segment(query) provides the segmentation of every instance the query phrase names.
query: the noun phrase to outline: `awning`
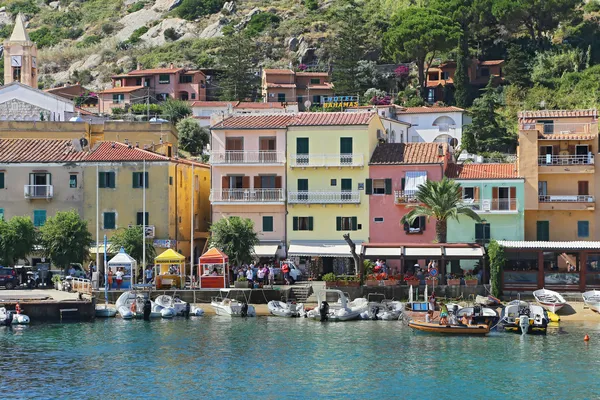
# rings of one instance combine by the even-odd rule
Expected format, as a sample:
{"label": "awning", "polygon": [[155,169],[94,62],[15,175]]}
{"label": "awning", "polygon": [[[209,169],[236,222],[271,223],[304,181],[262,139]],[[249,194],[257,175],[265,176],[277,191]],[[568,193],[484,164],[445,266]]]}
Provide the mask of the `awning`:
{"label": "awning", "polygon": [[365,249],[365,257],[401,257],[402,253],[402,247],[378,247],[380,248],[373,247],[369,247]]}
{"label": "awning", "polygon": [[156,264],[178,264],[184,262],[185,262],[185,256],[182,255],[171,249],[169,249],[154,258],[156,259],[154,260]]}
{"label": "awning", "polygon": [[[289,256],[309,256],[332,257],[351,257],[350,247],[346,244],[332,245],[320,244],[322,245],[299,245],[291,244],[288,253]],[[361,245],[356,245],[356,253],[360,255],[361,249]]]}
{"label": "awning", "polygon": [[427,171],[407,171],[405,174],[405,179],[406,177],[404,192],[410,195],[415,193],[420,185],[425,183],[427,180]]}
{"label": "awning", "polygon": [[274,257],[277,252],[279,246],[277,245],[255,245],[254,248],[254,253],[259,257]]}
{"label": "awning", "polygon": [[405,247],[405,257],[442,257],[442,252],[440,247]]}
{"label": "awning", "polygon": [[469,247],[465,248],[445,248],[445,255],[451,257],[481,257],[485,254],[483,248],[479,247]]}

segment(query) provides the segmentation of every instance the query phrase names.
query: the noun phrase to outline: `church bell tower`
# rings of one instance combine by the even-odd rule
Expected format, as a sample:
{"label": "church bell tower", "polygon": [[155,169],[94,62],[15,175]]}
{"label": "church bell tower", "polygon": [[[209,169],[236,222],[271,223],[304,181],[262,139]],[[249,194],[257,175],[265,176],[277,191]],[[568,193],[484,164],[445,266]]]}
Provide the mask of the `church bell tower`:
{"label": "church bell tower", "polygon": [[25,27],[23,15],[19,13],[16,18],[14,28],[12,34],[9,39],[5,40],[3,44],[4,48],[4,81],[5,85],[15,82],[19,82],[34,88],[38,89],[37,54],[37,48],[35,43],[31,41]]}

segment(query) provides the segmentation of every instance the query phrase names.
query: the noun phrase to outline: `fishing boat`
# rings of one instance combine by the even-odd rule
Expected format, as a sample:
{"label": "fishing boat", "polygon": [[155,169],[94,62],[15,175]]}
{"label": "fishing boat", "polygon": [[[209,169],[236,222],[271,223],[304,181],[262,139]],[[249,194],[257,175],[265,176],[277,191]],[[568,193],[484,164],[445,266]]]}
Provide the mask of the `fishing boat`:
{"label": "fishing boat", "polygon": [[600,290],[591,290],[583,293],[582,295],[584,303],[587,306],[594,311],[599,312],[600,314]]}
{"label": "fishing boat", "polygon": [[298,303],[298,304],[290,302],[285,302],[273,300],[268,302],[267,306],[270,313],[275,316],[291,318],[295,317],[299,317],[304,315],[304,307],[302,303]]}
{"label": "fishing boat", "polygon": [[538,305],[531,304],[528,302],[520,300],[514,300],[507,305],[502,312],[500,322],[506,331],[524,334],[546,334],[549,321],[546,310]]}
{"label": "fishing boat", "polygon": [[545,309],[554,313],[561,309],[567,302],[560,294],[551,290],[545,289],[540,289],[533,292],[534,297],[539,305],[540,305]]}
{"label": "fishing boat", "polygon": [[[307,312],[306,317],[322,321],[330,321],[337,322],[354,320],[359,318],[362,310],[358,308],[359,303],[355,303],[355,309],[351,309],[348,305],[348,301],[346,296],[341,290],[326,289],[317,293],[318,305],[316,308]],[[331,303],[327,300],[330,299]]]}
{"label": "fishing boat", "polygon": [[459,308],[456,314],[457,319],[460,320],[464,316],[470,317],[474,324],[485,324],[491,327],[493,327],[499,322],[500,318],[496,310],[478,305],[472,306]]}
{"label": "fishing boat", "polygon": [[[9,311],[4,307],[0,307],[0,321],[6,321],[8,326],[12,324],[19,325],[26,325],[30,323],[30,318],[26,315],[19,312],[13,311]],[[11,322],[7,321],[9,316],[11,317]]]}
{"label": "fishing boat", "polygon": [[415,330],[431,333],[435,333],[447,335],[487,335],[491,328],[487,324],[467,325],[462,324],[450,325],[441,325],[438,323],[431,323],[415,321],[411,321],[407,325]]}
{"label": "fishing boat", "polygon": [[[211,305],[215,311],[216,315],[220,316],[241,317],[256,317],[256,312],[254,306],[248,304],[248,300],[244,289],[220,289],[220,295],[211,299]],[[228,298],[232,291],[242,292],[244,295],[245,301],[241,302],[235,299]],[[247,292],[252,289],[246,289]],[[224,293],[226,297],[222,297]]]}

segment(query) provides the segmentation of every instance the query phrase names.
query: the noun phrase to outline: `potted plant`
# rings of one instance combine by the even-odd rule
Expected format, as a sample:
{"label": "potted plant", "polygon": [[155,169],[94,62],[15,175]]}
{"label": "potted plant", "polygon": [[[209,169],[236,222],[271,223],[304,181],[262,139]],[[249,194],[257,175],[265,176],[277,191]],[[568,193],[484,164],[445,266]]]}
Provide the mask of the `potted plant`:
{"label": "potted plant", "polygon": [[404,280],[408,286],[417,286],[417,288],[420,284],[420,280],[417,277],[413,275],[409,275],[404,278]]}
{"label": "potted plant", "polygon": [[460,278],[457,277],[453,274],[448,274],[447,279],[447,285],[452,286],[460,286]]}
{"label": "potted plant", "polygon": [[368,276],[367,274],[366,286],[372,287],[377,286],[379,286],[379,282],[376,278],[374,274],[369,274]]}
{"label": "potted plant", "polygon": [[427,277],[426,280],[426,285],[432,285],[430,286],[437,285],[435,286],[439,285],[437,277]]}
{"label": "potted plant", "polygon": [[62,283],[61,276],[57,274],[54,274],[52,277],[51,281],[52,281],[56,290],[62,290]]}
{"label": "potted plant", "polygon": [[466,274],[464,278],[466,287],[467,286],[477,286],[478,282],[478,281],[477,277],[470,274]]}
{"label": "potted plant", "polygon": [[352,276],[344,278],[344,282],[345,286],[355,287],[359,287],[360,285],[360,280],[358,276]]}
{"label": "potted plant", "polygon": [[399,281],[400,280],[395,277],[397,276],[389,276],[389,278],[388,279],[383,281],[384,286],[393,286],[398,285]]}
{"label": "potted plant", "polygon": [[322,280],[326,282],[326,286],[327,288],[334,287],[337,285],[336,278],[335,274],[331,273],[326,273],[328,274],[323,275]]}
{"label": "potted plant", "polygon": [[236,288],[248,288],[249,286],[248,281],[246,277],[241,276],[235,281],[234,286]]}

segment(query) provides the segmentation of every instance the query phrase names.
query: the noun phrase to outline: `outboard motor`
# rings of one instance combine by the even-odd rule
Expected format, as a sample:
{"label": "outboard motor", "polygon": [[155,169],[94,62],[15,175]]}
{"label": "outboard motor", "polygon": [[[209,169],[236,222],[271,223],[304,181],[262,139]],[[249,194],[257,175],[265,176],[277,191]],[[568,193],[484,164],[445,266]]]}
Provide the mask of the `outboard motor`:
{"label": "outboard motor", "polygon": [[373,320],[377,320],[377,315],[379,311],[379,307],[378,306],[374,306],[371,310],[372,314],[371,315],[371,319]]}
{"label": "outboard motor", "polygon": [[473,312],[474,316],[481,316],[482,314],[482,307],[479,305],[475,305],[473,308]]}
{"label": "outboard motor", "polygon": [[320,321],[323,322],[328,321],[329,307],[329,305],[327,301],[323,301],[321,304],[319,311],[320,315]]}
{"label": "outboard motor", "polygon": [[189,302],[187,303],[186,304],[184,312],[184,315],[186,319],[189,318],[190,313],[191,309],[190,303]]}
{"label": "outboard motor", "polygon": [[522,334],[526,334],[528,332],[530,321],[530,319],[528,315],[520,315],[519,318],[519,324],[521,331]]}
{"label": "outboard motor", "polygon": [[148,299],[144,302],[143,311],[143,319],[146,321],[150,321],[151,309],[151,303],[149,299]]}
{"label": "outboard motor", "polygon": [[241,308],[241,317],[247,317],[248,313],[248,304],[245,302],[243,302]]}
{"label": "outboard motor", "polygon": [[0,326],[10,326],[12,325],[13,315],[11,311],[7,311],[6,314],[6,318],[2,321],[0,321]]}
{"label": "outboard motor", "polygon": [[458,314],[459,306],[455,304],[452,309],[451,313],[450,322],[452,324],[456,324],[458,320]]}

